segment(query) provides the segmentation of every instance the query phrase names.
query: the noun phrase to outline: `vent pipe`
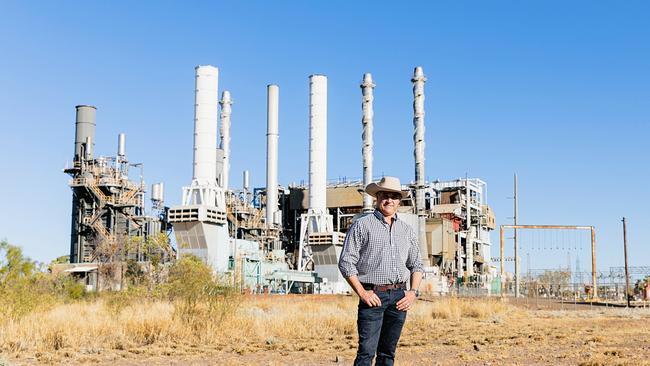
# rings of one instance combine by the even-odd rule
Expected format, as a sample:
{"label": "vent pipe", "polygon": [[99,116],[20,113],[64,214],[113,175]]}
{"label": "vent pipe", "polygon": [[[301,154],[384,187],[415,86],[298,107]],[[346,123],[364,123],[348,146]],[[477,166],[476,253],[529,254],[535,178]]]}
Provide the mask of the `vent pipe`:
{"label": "vent pipe", "polygon": [[154,183],[152,186],[152,201],[163,202],[164,200],[164,186],[162,182],[160,183]]}
{"label": "vent pipe", "polygon": [[424,197],[425,179],[425,157],[424,153],[425,149],[425,131],[424,118],[425,114],[424,105],[425,98],[424,93],[424,86],[426,79],[422,67],[417,66],[414,71],[414,75],[412,79],[414,100],[413,105],[414,115],[413,122],[415,131],[413,136],[414,142],[415,176],[416,202],[416,212],[418,216],[418,234],[420,250],[425,265],[429,265],[429,257],[426,238],[426,217]]}
{"label": "vent pipe", "polygon": [[[94,149],[94,142],[96,123],[96,107],[88,105],[78,105],[76,108],[75,139],[75,146],[74,161],[80,161],[88,157],[92,160],[92,152]],[[90,141],[88,145],[86,145],[87,141]]]}
{"label": "vent pipe", "polygon": [[326,214],[326,200],[327,138],[327,77],[323,75],[312,75],[309,77],[310,83],[310,99],[309,118],[310,122],[309,147],[309,210],[311,213]]}
{"label": "vent pipe", "polygon": [[[373,102],[374,98],[373,93],[375,85],[373,81],[370,73],[365,73],[361,84],[362,94],[362,128],[363,126],[362,138],[363,142],[362,147],[363,171],[363,183],[364,187],[368,186],[372,182],[373,148],[373,118],[374,114],[373,107]],[[373,209],[373,197],[363,191],[363,212],[371,212]]]}
{"label": "vent pipe", "polygon": [[217,137],[218,95],[218,69],[213,66],[197,66],[195,69],[195,106],[194,129],[194,148],[193,171],[193,180],[203,184],[215,184],[216,180],[216,159]]}
{"label": "vent pipe", "polygon": [[279,87],[276,85],[267,85],[267,166],[266,189],[266,223],[267,227],[272,227],[276,223],[275,216],[278,206],[278,151],[279,129],[278,125],[279,105]]}
{"label": "vent pipe", "polygon": [[243,190],[246,192],[250,191],[249,190],[249,172],[248,170],[244,170],[243,173]]}
{"label": "vent pipe", "polygon": [[221,126],[220,134],[221,138],[220,149],[223,150],[223,159],[222,182],[222,190],[227,191],[229,186],[230,156],[230,143],[231,139],[230,132],[230,125],[231,123],[230,118],[232,110],[231,106],[232,104],[231,96],[229,91],[223,91],[220,103],[221,107]]}
{"label": "vent pipe", "polygon": [[94,147],[94,142],[92,137],[91,136],[87,136],[84,145],[84,159],[87,160],[91,160],[93,159]]}
{"label": "vent pipe", "polygon": [[124,158],[126,155],[126,150],[125,152],[126,146],[125,147],[126,140],[125,142],[126,137],[124,133],[120,133],[118,136],[118,157]]}

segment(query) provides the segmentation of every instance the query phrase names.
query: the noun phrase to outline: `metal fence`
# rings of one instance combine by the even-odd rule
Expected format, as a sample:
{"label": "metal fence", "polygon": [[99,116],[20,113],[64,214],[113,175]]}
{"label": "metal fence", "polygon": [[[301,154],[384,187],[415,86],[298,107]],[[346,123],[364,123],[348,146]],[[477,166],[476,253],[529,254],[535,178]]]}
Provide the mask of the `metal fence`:
{"label": "metal fence", "polygon": [[[465,281],[463,279],[447,278],[447,295],[465,297],[506,297],[512,302],[532,308],[556,310],[598,306],[611,307],[625,306],[627,302],[626,295],[625,275],[617,268],[613,268],[608,271],[597,272],[597,294],[595,298],[591,280],[592,272],[574,272],[566,270],[530,270],[520,280],[519,296],[515,296],[515,282],[513,278],[506,277],[502,284],[501,279]],[[635,276],[631,276],[630,286],[627,293],[636,306],[650,306],[647,289],[650,274],[640,273]]]}

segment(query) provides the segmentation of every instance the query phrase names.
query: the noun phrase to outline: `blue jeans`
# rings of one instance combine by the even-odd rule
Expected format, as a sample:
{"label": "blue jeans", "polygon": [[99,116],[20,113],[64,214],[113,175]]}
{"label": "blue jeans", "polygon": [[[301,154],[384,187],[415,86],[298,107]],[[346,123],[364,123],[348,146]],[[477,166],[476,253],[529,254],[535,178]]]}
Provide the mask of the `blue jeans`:
{"label": "blue jeans", "polygon": [[375,365],[393,365],[394,361],[396,348],[406,316],[406,312],[397,310],[396,303],[405,296],[404,290],[399,289],[379,292],[375,292],[381,301],[381,306],[375,307],[370,307],[360,300],[358,308],[358,316],[357,321],[359,340],[359,346],[354,364],[356,366],[367,365],[371,365],[373,358],[377,355]]}

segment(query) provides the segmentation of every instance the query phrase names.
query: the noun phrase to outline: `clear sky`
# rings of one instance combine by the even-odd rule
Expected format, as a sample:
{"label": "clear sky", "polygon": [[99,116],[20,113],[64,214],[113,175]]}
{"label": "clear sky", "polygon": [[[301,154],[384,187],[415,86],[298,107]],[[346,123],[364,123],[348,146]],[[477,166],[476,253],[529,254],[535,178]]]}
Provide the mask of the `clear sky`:
{"label": "clear sky", "polygon": [[[0,122],[2,126],[0,149],[0,237],[23,247],[30,257],[44,262],[69,251],[71,192],[62,169],[73,157],[75,104],[97,105],[96,155],[115,155],[118,133],[127,133],[127,155],[132,162],[143,162],[147,184],[164,181],[168,206],[180,203],[181,187],[191,182],[194,66],[209,63],[220,68],[220,90],[230,90],[233,96],[231,185],[241,187],[241,171],[250,169],[252,185],[262,187],[265,180],[266,84],[280,85],[280,123],[279,182],[284,185],[307,179],[308,143],[308,75],[317,73],[329,76],[328,177],[361,177],[361,94],[359,86],[363,73],[371,72],[375,80],[375,175],[397,175],[404,183],[413,180],[411,75],[415,66],[423,66],[426,76],[426,175],[429,180],[479,177],[488,183],[488,201],[495,211],[498,224],[511,224],[513,172],[519,174],[521,224],[596,225],[599,269],[623,265],[621,216],[628,217],[630,265],[650,265],[650,199],[645,186],[650,180],[650,3],[643,1],[474,1],[423,2],[419,3],[330,1],[324,2],[155,1],[147,2],[1,1],[0,6]],[[537,266],[567,265],[567,251],[538,248],[529,252]],[[581,253],[582,270],[588,269],[589,254]],[[498,254],[498,235],[495,231],[493,256]]]}

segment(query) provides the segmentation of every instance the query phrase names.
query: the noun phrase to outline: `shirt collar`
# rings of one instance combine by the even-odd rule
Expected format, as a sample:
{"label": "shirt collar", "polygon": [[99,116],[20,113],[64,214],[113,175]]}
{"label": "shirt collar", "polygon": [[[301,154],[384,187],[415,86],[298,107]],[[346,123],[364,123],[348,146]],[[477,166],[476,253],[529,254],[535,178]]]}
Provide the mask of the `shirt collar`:
{"label": "shirt collar", "polygon": [[[383,223],[387,223],[383,215],[380,210],[376,209],[375,209],[374,213],[373,213],[375,217]],[[398,215],[397,212],[396,212],[393,217],[394,222],[395,221],[398,219]]]}

